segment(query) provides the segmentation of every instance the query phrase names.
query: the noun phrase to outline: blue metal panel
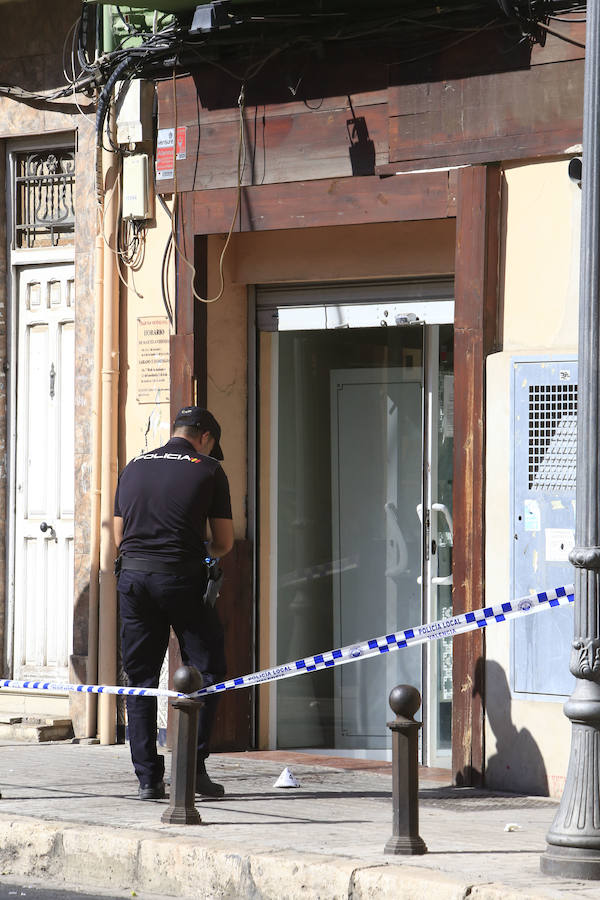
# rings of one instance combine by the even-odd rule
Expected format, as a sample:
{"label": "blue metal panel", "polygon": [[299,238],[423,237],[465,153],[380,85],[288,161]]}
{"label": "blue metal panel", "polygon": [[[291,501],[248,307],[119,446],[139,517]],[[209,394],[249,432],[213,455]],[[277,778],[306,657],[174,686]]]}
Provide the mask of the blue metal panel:
{"label": "blue metal panel", "polygon": [[[575,525],[575,493],[577,362],[574,357],[539,359],[512,358],[512,444],[513,450],[511,496],[511,571],[512,575],[511,596],[516,597],[573,582],[574,577],[568,554],[573,545]],[[564,608],[514,621],[511,625],[511,688],[516,695],[529,695],[539,699],[569,696],[575,680],[569,671],[569,659],[573,630],[573,608]]]}

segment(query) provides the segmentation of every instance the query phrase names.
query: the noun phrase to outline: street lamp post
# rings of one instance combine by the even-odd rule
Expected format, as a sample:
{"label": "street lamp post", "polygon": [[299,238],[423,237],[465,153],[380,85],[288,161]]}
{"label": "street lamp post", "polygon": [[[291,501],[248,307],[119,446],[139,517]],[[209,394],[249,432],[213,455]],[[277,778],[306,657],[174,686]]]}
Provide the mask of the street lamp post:
{"label": "street lamp post", "polygon": [[559,808],[547,837],[547,851],[540,859],[543,873],[572,878],[600,879],[600,464],[598,431],[600,427],[600,31],[599,0],[590,0],[587,5],[586,49],[584,91],[581,262],[580,269],[578,429],[577,447],[576,545],[569,557],[575,568],[575,617],[570,669],[576,679],[576,687],[563,710],[572,723],[572,743],[565,787]]}

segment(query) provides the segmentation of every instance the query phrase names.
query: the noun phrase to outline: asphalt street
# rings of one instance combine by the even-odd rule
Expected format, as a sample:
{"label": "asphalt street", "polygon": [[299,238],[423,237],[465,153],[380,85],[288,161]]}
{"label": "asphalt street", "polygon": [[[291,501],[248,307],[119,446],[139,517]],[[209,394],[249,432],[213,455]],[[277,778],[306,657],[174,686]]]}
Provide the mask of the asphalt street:
{"label": "asphalt street", "polygon": [[58,882],[50,883],[47,879],[43,881],[29,879],[16,882],[0,877],[0,896],[1,900],[20,898],[27,898],[27,900],[130,900],[135,897],[139,900],[162,900],[155,895],[141,893],[133,890],[125,891],[119,893],[95,890],[94,892],[67,890]]}

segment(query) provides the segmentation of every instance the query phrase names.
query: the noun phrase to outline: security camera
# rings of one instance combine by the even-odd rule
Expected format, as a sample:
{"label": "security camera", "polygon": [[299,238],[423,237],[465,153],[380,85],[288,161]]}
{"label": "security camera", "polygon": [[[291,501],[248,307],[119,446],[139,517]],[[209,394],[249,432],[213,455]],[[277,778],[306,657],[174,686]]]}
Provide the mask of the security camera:
{"label": "security camera", "polygon": [[577,184],[579,188],[581,188],[582,176],[582,157],[573,157],[568,164],[568,175],[571,181]]}

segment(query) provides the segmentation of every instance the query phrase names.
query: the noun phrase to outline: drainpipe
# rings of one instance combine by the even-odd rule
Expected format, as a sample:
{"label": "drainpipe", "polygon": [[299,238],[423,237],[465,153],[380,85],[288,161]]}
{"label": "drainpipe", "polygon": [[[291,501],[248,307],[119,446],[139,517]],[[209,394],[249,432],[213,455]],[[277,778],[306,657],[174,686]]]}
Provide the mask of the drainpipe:
{"label": "drainpipe", "polygon": [[[104,248],[104,290],[102,320],[101,441],[100,550],[98,671],[99,684],[114,684],[117,676],[117,622],[116,581],[113,571],[116,552],[113,534],[113,503],[117,477],[117,438],[119,361],[118,342],[119,308],[119,285],[115,254],[119,193],[118,189],[119,169],[117,155],[103,150],[104,194],[104,237],[108,246]],[[99,735],[101,744],[113,744],[116,739],[116,697],[99,694]]]}
{"label": "drainpipe", "polygon": [[[101,455],[101,405],[102,389],[101,384],[104,271],[104,241],[102,235],[102,223],[99,219],[95,250],[95,308],[94,331],[94,375],[92,401],[93,442],[92,447],[92,480],[90,522],[90,574],[89,587],[87,684],[96,684],[98,676],[98,644],[100,521],[100,505],[101,483],[100,475]],[[97,737],[97,694],[86,694],[86,736]],[[101,148],[97,148],[98,167],[98,180],[101,185],[102,174],[101,167],[102,163]]]}

